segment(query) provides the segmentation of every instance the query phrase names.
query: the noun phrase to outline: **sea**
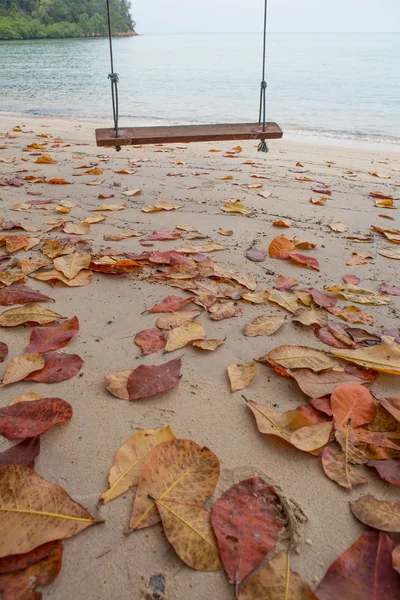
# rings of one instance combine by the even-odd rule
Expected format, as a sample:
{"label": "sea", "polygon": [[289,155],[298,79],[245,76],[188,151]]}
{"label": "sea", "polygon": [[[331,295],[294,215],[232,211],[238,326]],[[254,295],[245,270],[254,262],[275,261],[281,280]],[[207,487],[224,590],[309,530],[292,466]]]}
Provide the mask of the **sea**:
{"label": "sea", "polygon": [[[268,37],[267,78],[268,120],[277,121],[288,135],[343,139],[395,145],[400,143],[400,33],[270,33]],[[113,39],[115,70],[119,75],[119,101],[120,123],[131,126],[204,123],[257,122],[262,61],[262,33],[225,34],[189,34],[148,35]],[[65,116],[104,120],[104,127],[113,125],[109,77],[110,68],[108,39],[104,38],[0,42],[0,112],[40,115]]]}

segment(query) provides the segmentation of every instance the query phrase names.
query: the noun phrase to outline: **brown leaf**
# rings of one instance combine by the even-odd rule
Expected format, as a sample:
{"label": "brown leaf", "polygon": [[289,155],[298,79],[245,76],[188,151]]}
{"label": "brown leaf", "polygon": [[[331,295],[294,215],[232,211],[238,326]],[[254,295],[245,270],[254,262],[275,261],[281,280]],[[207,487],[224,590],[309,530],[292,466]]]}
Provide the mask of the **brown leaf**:
{"label": "brown leaf", "polygon": [[392,398],[385,398],[379,399],[380,404],[398,421],[400,422],[400,397],[394,397]]}
{"label": "brown leaf", "polygon": [[246,292],[242,294],[242,299],[254,304],[264,304],[268,301],[270,294],[268,291],[264,290],[259,290],[261,291],[251,292]]}
{"label": "brown leaf", "polygon": [[165,332],[161,331],[156,328],[141,331],[135,336],[134,340],[135,344],[141,348],[144,355],[149,355],[165,347],[166,343],[166,337]]}
{"label": "brown leaf", "polygon": [[0,271],[0,283],[4,284],[6,286],[10,286],[15,283],[20,283],[18,282],[24,283],[28,280],[25,274],[23,273],[11,271]]}
{"label": "brown leaf", "polygon": [[280,291],[287,290],[289,290],[294,287],[299,283],[296,279],[282,275],[279,275],[275,284],[274,288]]}
{"label": "brown leaf", "polygon": [[393,600],[400,595],[400,580],[392,565],[392,552],[395,544],[386,533],[374,531],[367,531],[331,565],[317,590],[319,600],[353,600],[357,599],[368,600]]}
{"label": "brown leaf", "polygon": [[34,290],[28,286],[22,285],[7,287],[0,289],[0,305],[5,306],[9,306],[17,304],[24,304],[32,302],[54,302],[54,299],[48,297],[36,290]]}
{"label": "brown leaf", "polygon": [[245,389],[249,385],[256,375],[258,370],[258,366],[252,362],[248,362],[244,363],[235,363],[230,365],[227,369],[231,387],[231,392]]}
{"label": "brown leaf", "polygon": [[230,583],[237,587],[262,561],[269,552],[275,547],[280,533],[285,525],[281,517],[282,505],[279,497],[274,488],[268,485],[259,477],[254,477],[240,482],[224,493],[214,505],[211,517],[212,524],[217,538],[222,561]]}
{"label": "brown leaf", "polygon": [[255,417],[257,425],[259,431],[264,434],[277,436],[290,443],[290,438],[294,432],[304,427],[308,427],[312,425],[312,421],[298,411],[294,410],[283,412],[278,412],[264,405],[248,400],[247,402]]}
{"label": "brown leaf", "polygon": [[109,502],[125,493],[130,487],[138,485],[139,479],[145,463],[149,454],[154,447],[163,442],[176,439],[169,426],[160,430],[143,430],[138,432],[133,435],[120,447],[115,456],[113,466],[110,471],[108,479],[109,487],[101,496],[101,502],[104,504]]}
{"label": "brown leaf", "polygon": [[351,427],[357,427],[372,421],[376,414],[376,410],[373,397],[369,391],[362,385],[354,385],[342,384],[333,391],[331,398],[331,406],[336,429],[346,426],[351,421]]}
{"label": "brown leaf", "polygon": [[160,521],[160,517],[156,507],[155,499],[159,502],[166,502],[173,501],[200,506],[204,504],[213,492],[218,481],[220,469],[218,458],[206,447],[201,448],[198,444],[190,440],[178,440],[161,443],[152,450],[145,463],[139,482],[130,523],[130,529],[136,530],[151,526]]}
{"label": "brown leaf", "polygon": [[349,465],[344,452],[334,450],[327,446],[323,451],[322,456],[322,465],[325,473],[329,478],[337,483],[341,486],[347,489],[351,489],[354,486],[367,483],[367,479],[358,473],[354,468]]}
{"label": "brown leaf", "polygon": [[209,309],[210,315],[210,320],[218,321],[233,317],[240,316],[242,312],[241,308],[233,302],[227,302],[223,303],[218,303],[212,304]]}
{"label": "brown leaf", "polygon": [[33,276],[37,280],[46,282],[50,285],[54,285],[59,282],[60,282],[69,287],[78,287],[85,286],[91,283],[93,275],[91,270],[84,269],[80,271],[77,276],[72,279],[69,279],[60,272],[55,269],[50,270],[37,273]]}
{"label": "brown leaf", "polygon": [[270,293],[268,299],[271,302],[277,304],[289,312],[295,313],[299,307],[298,300],[296,296],[290,292],[282,291],[277,289],[273,289]]}
{"label": "brown leaf", "polygon": [[43,368],[32,373],[25,378],[25,381],[30,381],[32,380],[41,383],[56,383],[65,381],[70,379],[77,375],[80,371],[84,362],[77,354],[72,354],[53,352],[47,352],[42,354],[45,364]]}
{"label": "brown leaf", "polygon": [[389,501],[379,500],[371,495],[366,495],[354,501],[350,502],[351,509],[354,515],[363,523],[371,527],[384,531],[398,533],[400,532],[400,500]]}
{"label": "brown leaf", "polygon": [[106,389],[112,394],[118,398],[125,400],[129,400],[129,395],[127,387],[128,379],[131,373],[132,373],[132,369],[122,371],[110,373],[105,376],[104,381]]}
{"label": "brown leaf", "polygon": [[146,213],[165,211],[177,210],[183,207],[183,205],[170,203],[165,201],[159,201],[154,204],[155,205],[149,206],[144,206],[141,210]]}
{"label": "brown leaf", "polygon": [[[381,478],[385,481],[396,487],[400,487],[400,460],[392,459],[386,460],[371,460],[367,462],[367,466],[375,468]],[[1,461],[1,454],[0,459]]]}
{"label": "brown leaf", "polygon": [[221,227],[218,231],[219,234],[225,236],[232,236],[233,234],[233,230],[226,230],[222,228]]}
{"label": "brown leaf", "polygon": [[55,320],[63,317],[57,313],[49,309],[43,308],[39,303],[28,303],[21,307],[7,310],[0,314],[0,327],[12,327],[27,323],[37,323],[42,325],[54,322]]}
{"label": "brown leaf", "polygon": [[244,330],[244,335],[248,337],[263,336],[268,336],[272,335],[278,331],[282,327],[285,322],[285,317],[283,316],[271,317],[265,316],[261,316],[256,318],[249,324],[245,325]]}
{"label": "brown leaf", "polygon": [[[396,546],[396,547],[393,551],[392,555],[393,563],[393,567],[399,574],[400,576],[400,544]],[[380,534],[383,535],[385,534]]]}
{"label": "brown leaf", "polygon": [[[299,346],[283,345],[276,348],[258,359],[261,362],[269,362],[270,360],[287,369],[310,369],[313,371],[318,372],[333,368],[336,364],[334,359],[322,351],[304,346]],[[313,397],[317,397],[321,394],[317,394]]]}
{"label": "brown leaf", "polygon": [[6,368],[2,384],[5,386],[22,380],[30,374],[43,368],[45,364],[44,358],[40,354],[28,353],[14,358],[9,362]]}
{"label": "brown leaf", "polygon": [[400,260],[400,250],[388,247],[376,251],[379,252],[377,253],[387,258],[398,260]]}
{"label": "brown leaf", "polygon": [[153,366],[142,365],[132,371],[128,378],[127,387],[129,398],[132,401],[144,398],[150,397],[156,394],[165,392],[173,388],[179,381],[181,376],[180,372],[181,368],[181,359],[175,359],[167,363],[161,365]]}
{"label": "brown leaf", "polygon": [[5,343],[1,342],[0,343],[0,363],[4,362],[4,361],[8,354],[8,347]]}
{"label": "brown leaf", "polygon": [[42,434],[56,424],[61,422],[68,422],[72,417],[72,408],[70,404],[58,398],[45,398],[39,400],[27,402],[19,402],[10,406],[0,408],[0,433],[9,439],[23,439],[32,437]]}
{"label": "brown leaf", "polygon": [[262,600],[318,600],[317,596],[313,593],[308,583],[301,578],[298,574],[290,569],[290,556],[282,551],[276,556],[262,569],[255,575],[248,580],[243,587],[239,596],[239,600]]}
{"label": "brown leaf", "polygon": [[201,311],[197,310],[192,311],[179,311],[168,314],[163,315],[156,320],[156,326],[160,329],[169,330],[182,325],[186,323],[191,321],[201,314]]}
{"label": "brown leaf", "polygon": [[301,369],[290,372],[291,376],[295,379],[299,387],[305,394],[311,398],[316,398],[331,394],[340,384],[366,384],[371,383],[366,380],[363,380],[358,376],[341,371],[329,371],[318,373],[313,372],[309,369]]}
{"label": "brown leaf", "polygon": [[[98,212],[107,211],[119,211],[124,210],[128,207],[126,203],[121,203],[117,204],[101,205],[92,210],[92,213],[93,212],[100,211]],[[110,197],[115,197],[112,195],[110,195]]]}
{"label": "brown leaf", "polygon": [[79,330],[79,321],[77,317],[73,317],[72,319],[66,320],[61,323],[47,327],[37,327],[32,330],[29,344],[26,350],[28,352],[37,352],[42,353],[60,349],[66,346],[74,336],[78,334]]}
{"label": "brown leaf", "polygon": [[332,422],[322,422],[303,427],[293,433],[290,438],[290,443],[297,448],[306,452],[311,452],[319,449],[326,445],[329,441],[333,426]]}
{"label": "brown leaf", "polygon": [[[0,453],[0,467],[4,467],[10,465],[20,465],[32,468],[34,467],[34,461],[40,452],[40,436],[36,436],[31,438],[27,438],[21,442]],[[0,567],[0,574],[1,572],[1,565]]]}
{"label": "brown leaf", "polygon": [[224,212],[230,213],[234,213],[248,215],[250,215],[254,212],[248,208],[239,200],[235,201],[229,202],[224,203],[220,210]]}
{"label": "brown leaf", "polygon": [[347,231],[348,231],[348,226],[342,223],[338,222],[334,222],[334,223],[329,224],[330,229],[338,233],[343,233]]}
{"label": "brown leaf", "polygon": [[0,537],[0,557],[29,552],[38,546],[47,542],[71,537],[98,522],[91,514],[79,504],[73,501],[62,487],[52,484],[43,479],[28,467],[13,465],[0,469],[0,496],[1,500],[0,517],[1,530],[6,534]]}
{"label": "brown leaf", "polygon": [[327,325],[328,321],[328,317],[325,311],[321,309],[313,307],[309,308],[305,307],[301,307],[296,310],[292,319],[293,322],[298,322],[306,326],[315,326],[313,325],[323,326]]}
{"label": "brown leaf", "polygon": [[41,592],[36,592],[36,586],[46,586],[51,584],[56,578],[60,572],[63,550],[62,541],[58,540],[43,545],[25,554],[7,557],[0,560],[0,588],[3,592],[4,600],[40,600],[42,596]]}
{"label": "brown leaf", "polygon": [[74,253],[74,254],[65,256],[61,256],[54,259],[54,265],[57,270],[61,272],[70,280],[76,277],[82,269],[87,269],[91,262],[91,255],[87,253]]}
{"label": "brown leaf", "polygon": [[225,340],[224,338],[219,338],[221,339],[213,339],[197,340],[192,343],[193,346],[202,350],[209,351],[215,351],[219,346],[223,344]]}
{"label": "brown leaf", "polygon": [[339,350],[332,350],[331,353],[338,357],[348,361],[368,368],[372,368],[378,371],[398,375],[400,375],[400,346],[390,337],[382,335],[382,344],[366,348]]}
{"label": "brown leaf", "polygon": [[147,310],[147,312],[152,313],[172,313],[180,309],[193,300],[194,296],[183,298],[175,296],[167,296],[162,302],[155,305],[150,309]]}
{"label": "brown leaf", "polygon": [[318,261],[316,258],[298,253],[299,252],[291,252],[288,257],[291,261],[296,263],[299,264],[304,265],[310,268],[318,271],[320,270],[320,266]]}
{"label": "brown leaf", "polygon": [[205,339],[207,333],[199,322],[190,321],[178,327],[174,328],[169,331],[165,348],[165,352],[170,352],[181,348],[195,340]]}

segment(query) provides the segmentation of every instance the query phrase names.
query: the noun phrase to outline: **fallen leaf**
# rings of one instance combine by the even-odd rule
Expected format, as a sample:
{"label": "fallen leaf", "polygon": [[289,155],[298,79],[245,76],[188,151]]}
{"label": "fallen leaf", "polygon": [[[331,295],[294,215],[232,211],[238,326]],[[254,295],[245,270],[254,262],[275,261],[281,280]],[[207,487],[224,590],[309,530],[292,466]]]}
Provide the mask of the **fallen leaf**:
{"label": "fallen leaf", "polygon": [[70,421],[72,417],[72,408],[70,404],[58,398],[43,398],[39,400],[24,402],[19,402],[10,406],[0,408],[0,434],[9,439],[22,439],[34,437],[43,433],[52,427],[56,424]]}
{"label": "fallen leaf", "polygon": [[134,340],[135,344],[141,348],[144,355],[149,355],[165,347],[166,343],[166,337],[165,332],[161,331],[156,328],[141,331],[135,336]]}
{"label": "fallen leaf", "polygon": [[76,277],[72,279],[69,279],[60,272],[55,269],[50,270],[37,273],[33,276],[37,280],[46,282],[50,285],[55,285],[58,281],[69,287],[78,287],[85,286],[91,283],[93,275],[92,270],[88,270],[84,269],[80,271]]}
{"label": "fallen leaf", "polygon": [[93,212],[100,211],[119,211],[124,210],[128,207],[126,203],[120,203],[118,204],[101,205],[92,210]]}
{"label": "fallen leaf", "polygon": [[66,346],[70,341],[79,331],[79,322],[77,317],[73,317],[72,319],[66,320],[61,323],[47,327],[37,327],[32,330],[30,338],[30,342],[26,350],[28,352],[37,352],[42,353],[60,349]]}
{"label": "fallen leaf", "polygon": [[366,495],[354,501],[350,502],[351,509],[354,515],[363,523],[369,526],[382,531],[400,533],[400,500],[389,501],[379,500],[371,495]]}
{"label": "fallen leaf", "polygon": [[231,392],[245,389],[249,385],[256,375],[258,370],[258,366],[252,362],[248,362],[244,363],[235,363],[230,365],[227,369],[231,387]]}
{"label": "fallen leaf", "polygon": [[71,184],[71,182],[64,180],[66,179],[58,178],[53,178],[47,181],[48,184],[61,185],[67,185]]}
{"label": "fallen leaf", "polygon": [[318,450],[324,446],[329,442],[333,426],[332,422],[322,422],[303,427],[295,431],[290,438],[290,443],[297,448],[306,452],[310,452]]}
{"label": "fallen leaf", "polygon": [[18,304],[24,304],[32,302],[54,302],[54,299],[47,296],[36,290],[34,290],[28,286],[22,285],[7,287],[0,289],[0,305],[7,306]]}
{"label": "fallen leaf", "polygon": [[4,361],[8,354],[8,347],[5,343],[1,342],[0,343],[0,363],[4,362]]}
{"label": "fallen leaf", "polygon": [[87,253],[75,254],[65,256],[61,256],[54,259],[54,265],[58,271],[62,272],[67,279],[72,279],[77,276],[80,271],[89,267],[91,260],[91,255]]}
{"label": "fallen leaf", "polygon": [[[385,481],[396,487],[400,487],[400,460],[392,459],[387,460],[371,460],[367,462],[367,466],[375,468],[381,478]],[[0,456],[0,465],[1,463],[1,454]]]}
{"label": "fallen leaf", "polygon": [[[34,437],[28,438],[6,450],[0,453],[0,467],[3,467],[11,465],[20,465],[32,468],[34,467],[34,461],[40,452],[40,436],[36,436]],[[0,562],[0,575],[1,573],[1,564]]]}
{"label": "fallen leaf", "polygon": [[249,324],[245,325],[244,330],[244,335],[248,337],[263,336],[268,336],[272,335],[278,331],[286,321],[284,316],[271,317],[265,316],[261,316],[256,318]]}
{"label": "fallen leaf", "polygon": [[131,373],[132,373],[132,369],[128,370],[120,371],[108,374],[105,376],[104,381],[106,389],[112,394],[118,398],[125,400],[129,400],[129,394],[127,388],[128,379]]}
{"label": "fallen leaf", "polygon": [[29,402],[42,399],[41,398],[41,396],[33,392],[29,392],[31,393],[26,393],[19,395],[15,397],[10,401],[8,405],[11,406],[19,402]]}
{"label": "fallen leaf", "polygon": [[387,258],[398,260],[400,260],[400,250],[388,247],[376,251],[379,252],[377,253]]}
{"label": "fallen leaf", "polygon": [[147,310],[147,312],[152,313],[172,313],[180,309],[193,300],[194,296],[184,298],[175,296],[167,296],[161,303],[155,304],[152,308]]}
{"label": "fallen leaf", "polygon": [[60,486],[52,484],[43,479],[30,468],[17,465],[0,468],[0,493],[1,501],[0,516],[1,528],[4,533],[12,532],[12,535],[3,535],[0,540],[0,557],[29,552],[38,546],[47,542],[71,537],[98,522],[83,506],[73,501],[67,493]]}
{"label": "fallen leaf", "polygon": [[21,307],[7,310],[0,314],[0,327],[12,327],[27,323],[37,323],[42,325],[54,322],[56,319],[63,318],[61,315],[49,309],[43,307],[37,303],[28,303]]}
{"label": "fallen leaf", "polygon": [[26,275],[22,273],[10,271],[0,271],[0,283],[1,283],[8,287],[15,283],[24,283],[28,280],[27,279]]}
{"label": "fallen leaf", "polygon": [[356,385],[342,384],[333,391],[331,398],[331,406],[336,430],[345,427],[350,421],[352,427],[358,427],[372,421],[376,415],[376,410],[373,397],[369,391],[362,385]]}
{"label": "fallen leaf", "polygon": [[325,206],[327,201],[327,198],[323,197],[319,198],[310,198],[310,202],[315,205]]}
{"label": "fallen leaf", "polygon": [[283,227],[287,228],[291,227],[291,223],[289,220],[285,219],[278,219],[273,222],[272,225],[276,227]]}
{"label": "fallen leaf", "polygon": [[325,292],[319,290],[314,288],[309,288],[308,291],[310,293],[315,304],[322,307],[327,308],[325,307],[335,306],[338,300],[333,296],[331,296]]}
{"label": "fallen leaf", "polygon": [[11,384],[22,380],[32,372],[42,369],[44,366],[45,362],[41,354],[29,353],[13,358],[7,365],[2,384],[3,386]]}
{"label": "fallen leaf", "polygon": [[[320,372],[328,369],[332,369],[336,364],[335,360],[324,352],[310,347],[303,346],[281,345],[258,359],[261,362],[269,362],[270,360],[287,369],[309,369],[315,372]],[[318,397],[326,394],[318,394],[313,397]]]}
{"label": "fallen leaf", "polygon": [[360,278],[355,275],[351,274],[349,274],[342,277],[342,278],[346,284],[358,285],[360,282],[361,281]]}
{"label": "fallen leaf", "polygon": [[220,209],[221,211],[229,213],[235,213],[240,214],[249,215],[253,214],[253,211],[248,208],[242,203],[238,200],[236,201],[230,202],[226,202]]}
{"label": "fallen leaf", "polygon": [[57,540],[40,546],[28,553],[4,558],[0,560],[0,590],[2,590],[4,599],[13,600],[24,600],[36,599],[40,600],[43,594],[35,591],[37,586],[46,586],[51,584],[56,578],[60,572],[63,552],[63,546],[61,541]]}
{"label": "fallen leaf", "polygon": [[325,289],[330,292],[344,297],[347,301],[363,304],[382,305],[386,305],[390,303],[390,299],[380,295],[370,290],[361,288],[346,283],[345,285],[325,286]]}
{"label": "fallen leaf", "polygon": [[287,238],[283,236],[279,236],[274,238],[269,246],[268,250],[269,254],[272,258],[281,259],[288,259],[290,255],[295,249],[295,247],[291,241]]}
{"label": "fallen leaf", "polygon": [[299,306],[298,302],[298,298],[292,293],[284,291],[280,291],[277,289],[273,289],[270,293],[268,299],[269,301],[279,305],[285,309],[289,312],[294,313],[298,310]]}
{"label": "fallen leaf", "polygon": [[340,358],[359,365],[379,371],[396,375],[400,375],[400,346],[390,337],[382,335],[382,344],[365,348],[340,350],[332,350],[331,353]]}
{"label": "fallen leaf", "polygon": [[[400,296],[400,287],[397,287],[391,286],[384,282],[382,282],[380,286],[380,292],[390,295],[396,296]],[[1,295],[1,290],[0,293]]]}
{"label": "fallen leaf", "polygon": [[212,243],[208,243],[202,246],[197,246],[181,248],[180,248],[176,251],[183,254],[198,254],[216,251],[223,250],[225,250],[225,247],[221,245]]}
{"label": "fallen leaf", "polygon": [[122,193],[123,196],[129,197],[133,197],[141,194],[142,193],[142,189],[139,188],[139,189],[128,190]]}
{"label": "fallen leaf", "polygon": [[42,164],[56,164],[56,161],[48,155],[42,155],[36,159],[35,163]]}
{"label": "fallen leaf", "polygon": [[352,254],[353,258],[350,258],[346,263],[346,265],[352,266],[357,265],[368,264],[374,257],[373,255],[367,252],[363,252],[354,251]]}
{"label": "fallen leaf", "polygon": [[328,478],[334,481],[346,489],[350,489],[354,486],[367,483],[367,479],[356,471],[353,467],[349,465],[345,452],[335,450],[327,446],[323,451],[322,456],[322,463],[323,469]]}
{"label": "fallen leaf", "polygon": [[332,393],[340,384],[362,384],[366,385],[371,382],[365,381],[355,375],[340,371],[328,371],[319,373],[315,373],[309,369],[299,369],[291,372],[290,374],[296,381],[301,390],[308,396],[311,398],[318,398]]}
{"label": "fallen leaf", "polygon": [[295,410],[291,410],[284,412],[278,412],[264,405],[255,402],[251,400],[246,400],[255,417],[258,429],[262,434],[277,436],[290,443],[290,438],[295,431],[304,427],[308,427],[312,425],[312,421],[305,416],[300,412]]}
{"label": "fallen leaf", "polygon": [[142,239],[141,241],[165,241],[179,239],[182,235],[178,232],[167,232],[154,230],[152,234],[147,236],[147,237]]}
{"label": "fallen leaf", "polygon": [[259,290],[261,291],[253,292],[247,292],[243,293],[241,297],[242,299],[254,304],[264,304],[268,301],[270,294],[268,291],[264,290]]}
{"label": "fallen leaf", "polygon": [[219,234],[225,236],[232,236],[233,234],[233,230],[228,230],[221,228],[218,231]]}
{"label": "fallen leaf", "polygon": [[183,207],[183,205],[170,203],[165,201],[158,201],[158,202],[151,206],[146,206],[142,208],[142,212],[149,213],[153,212],[166,211],[177,210]]}
{"label": "fallen leaf", "polygon": [[107,219],[106,215],[100,214],[101,215],[97,215],[86,217],[83,222],[83,223],[94,224],[98,223],[103,222]]}
{"label": "fallen leaf", "polygon": [[258,567],[265,557],[275,546],[284,525],[281,515],[282,505],[279,497],[274,488],[268,485],[259,476],[242,481],[235,485],[222,495],[213,506],[211,521],[217,538],[222,561],[230,583],[235,585],[236,590],[246,576]]}
{"label": "fallen leaf", "polygon": [[68,222],[64,225],[62,229],[65,233],[77,235],[84,235],[88,233],[90,229],[90,224],[84,221],[80,223],[76,223]]}
{"label": "fallen leaf", "polygon": [[313,593],[308,583],[301,578],[298,574],[290,569],[290,556],[282,551],[276,556],[264,567],[244,584],[239,596],[239,600],[318,600],[317,596]]}
{"label": "fallen leaf", "polygon": [[147,459],[140,477],[130,523],[131,530],[136,530],[153,525],[161,520],[156,505],[156,501],[161,502],[173,501],[200,506],[204,504],[213,492],[218,481],[220,469],[218,458],[206,447],[202,448],[193,441],[177,439],[160,444],[153,449]]}
{"label": "fallen leaf", "polygon": [[193,321],[189,321],[178,327],[174,328],[169,331],[165,348],[166,352],[174,351],[183,347],[195,340],[205,339],[206,336],[206,332],[200,323]]}
{"label": "fallen leaf", "polygon": [[[400,544],[396,546],[396,547],[393,551],[392,555],[393,563],[393,567],[399,574],[400,576]],[[385,534],[380,534],[383,535]]]}
{"label": "fallen leaf", "polygon": [[32,373],[25,378],[25,381],[35,381],[41,383],[56,383],[65,381],[71,379],[79,373],[83,365],[83,361],[77,354],[72,354],[53,352],[47,352],[42,354],[45,364],[43,368]]}
{"label": "fallen leaf", "polygon": [[202,350],[209,351],[215,351],[218,347],[224,343],[225,339],[224,338],[220,338],[218,339],[213,339],[197,340],[192,343],[192,347],[193,346]]}
{"label": "fallen leaf", "polygon": [[224,320],[225,319],[240,316],[242,312],[241,308],[233,302],[219,303],[212,304],[209,309],[210,315],[210,319],[216,321]]}
{"label": "fallen leaf", "polygon": [[392,552],[395,545],[388,535],[382,532],[374,531],[367,531],[329,567],[317,590],[319,600],[353,600],[357,598],[365,600],[393,600],[400,595],[400,580],[392,565]]}
{"label": "fallen leaf", "polygon": [[129,396],[129,400],[133,401],[144,398],[150,397],[156,394],[165,392],[173,388],[179,381],[181,376],[180,372],[181,368],[181,359],[175,359],[167,363],[160,365],[153,366],[141,365],[130,373],[127,383],[127,388]]}
{"label": "fallen leaf", "polygon": [[166,537],[180,558],[191,568],[202,571],[219,571],[222,567],[218,546],[210,519],[210,514],[205,508],[191,504],[186,504],[168,499],[166,500],[157,500],[156,504],[161,518],[164,531]]}
{"label": "fallen leaf", "polygon": [[100,501],[105,504],[122,495],[132,486],[137,486],[144,465],[151,450],[160,443],[176,439],[169,426],[167,426],[161,430],[143,430],[138,432],[133,435],[120,447],[115,456],[113,466],[110,471],[108,477],[109,489],[104,492],[101,496]]}
{"label": "fallen leaf", "polygon": [[197,310],[192,311],[179,311],[169,314],[161,315],[156,322],[156,326],[160,329],[169,330],[182,325],[195,319],[201,312]]}
{"label": "fallen leaf", "polygon": [[348,226],[342,223],[338,222],[334,222],[330,224],[329,225],[330,229],[335,232],[339,233],[343,233],[347,231],[348,231]]}
{"label": "fallen leaf", "polygon": [[316,258],[298,253],[299,252],[291,252],[288,257],[291,261],[296,263],[299,264],[304,265],[310,268],[318,271],[320,270],[320,266],[318,261]]}
{"label": "fallen leaf", "polygon": [[327,325],[328,321],[328,317],[325,311],[321,309],[313,307],[309,308],[307,307],[301,307],[296,310],[292,319],[293,322],[298,322],[306,326],[311,326],[318,325],[322,327]]}

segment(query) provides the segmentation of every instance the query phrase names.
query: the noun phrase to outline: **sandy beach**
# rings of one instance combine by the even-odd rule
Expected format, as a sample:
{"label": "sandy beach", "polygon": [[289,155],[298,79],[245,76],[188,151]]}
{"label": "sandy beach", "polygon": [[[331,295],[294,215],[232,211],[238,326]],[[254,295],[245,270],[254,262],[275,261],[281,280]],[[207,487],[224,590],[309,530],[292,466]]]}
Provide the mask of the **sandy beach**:
{"label": "sandy beach", "polygon": [[[158,315],[143,312],[170,295],[187,296],[184,291],[161,282],[147,282],[150,271],[146,267],[140,274],[110,275],[95,273],[90,285],[73,288],[49,285],[29,277],[27,284],[57,300],[48,307],[66,317],[78,316],[81,331],[65,350],[82,356],[85,364],[77,377],[51,385],[24,381],[1,389],[1,407],[20,394],[33,391],[44,397],[60,397],[72,404],[75,413],[70,423],[58,425],[43,435],[35,469],[43,478],[59,485],[105,523],[66,540],[61,574],[50,587],[43,588],[43,598],[101,600],[116,598],[120,600],[229,600],[233,594],[224,572],[202,573],[186,567],[166,541],[160,524],[126,535],[134,497],[134,489],[104,506],[97,505],[117,450],[136,430],[161,428],[169,424],[177,437],[192,440],[211,449],[221,461],[220,490],[252,473],[262,474],[305,514],[307,519],[297,525],[298,539],[292,553],[292,567],[315,589],[331,563],[367,529],[351,513],[348,502],[368,493],[383,499],[399,499],[398,489],[381,480],[374,469],[364,469],[369,483],[346,491],[324,475],[320,460],[272,436],[262,436],[242,395],[283,412],[308,402],[293,379],[281,377],[266,365],[258,364],[258,374],[244,391],[230,392],[227,366],[254,360],[284,343],[331,350],[314,336],[313,328],[292,322],[290,313],[270,302],[260,305],[241,302],[242,315],[214,322],[204,310],[198,318],[210,338],[227,338],[215,352],[203,352],[189,345],[171,354],[159,352],[144,357],[133,339],[139,331],[154,327]],[[121,152],[95,147],[94,128],[106,124],[59,118],[0,116],[0,179],[29,176],[66,179],[73,185],[38,183],[0,187],[0,219],[40,228],[35,236],[42,237],[49,221],[62,217],[75,223],[100,213],[90,212],[101,204],[127,203],[125,211],[105,212],[106,220],[92,224],[86,236],[96,253],[107,247],[134,254],[214,243],[225,249],[206,254],[221,266],[256,278],[258,290],[272,290],[279,275],[296,278],[302,290],[340,284],[344,275],[355,273],[361,280],[360,287],[378,292],[381,282],[400,286],[399,262],[377,253],[383,247],[399,248],[371,229],[371,225],[399,229],[400,221],[397,211],[376,206],[369,192],[380,192],[400,199],[400,153],[388,147],[379,149],[298,142],[284,139],[270,142],[270,154],[260,154],[253,142],[240,143],[242,150],[229,154],[237,143],[219,143],[123,148]],[[169,392],[135,402],[118,399],[105,390],[105,374],[163,362],[182,357],[182,380]],[[271,240],[279,234],[316,243],[315,249],[303,252],[318,259],[320,272],[268,257],[258,264],[244,255],[253,245],[267,253]],[[390,296],[390,305],[358,307],[376,319],[370,331],[399,327],[400,296]],[[259,315],[286,315],[286,323],[272,336],[244,337],[243,327]],[[155,230],[173,232],[177,226],[193,226],[207,238],[155,241],[152,247],[143,247],[139,240]],[[26,192],[41,193],[37,198],[77,203],[68,215],[57,214],[52,203],[49,210],[12,210],[13,206],[36,198]],[[29,339],[29,328],[0,328],[0,340],[9,346],[9,359],[23,353]],[[382,374],[372,388],[378,397],[399,396],[398,377]],[[251,212],[249,216],[221,212],[224,203],[240,199]],[[141,209],[162,200],[183,206],[177,210],[146,213]],[[149,579],[162,573],[166,581],[165,594],[155,595]],[[368,252],[372,257],[365,265],[346,265],[353,252]],[[333,186],[324,206],[309,201],[321,197],[312,187]],[[135,233],[139,236],[111,243],[102,236]],[[82,164],[104,171],[101,175],[83,175]],[[347,232],[337,233],[328,226],[338,222],[347,226]],[[47,143],[46,149],[24,151],[30,143]],[[55,164],[34,163],[42,154],[51,156]],[[274,227],[275,220],[289,219],[290,228]],[[347,238],[374,233],[369,242]],[[139,196],[123,196],[123,191],[141,189]],[[221,236],[219,229],[234,231],[232,236]],[[113,199],[101,200],[98,194],[113,194]],[[2,438],[0,451],[12,444]],[[47,237],[64,235],[55,229]],[[350,303],[339,297],[341,307]],[[53,136],[39,139],[38,133]],[[2,376],[7,362],[0,365]],[[24,251],[15,256],[26,259]]]}

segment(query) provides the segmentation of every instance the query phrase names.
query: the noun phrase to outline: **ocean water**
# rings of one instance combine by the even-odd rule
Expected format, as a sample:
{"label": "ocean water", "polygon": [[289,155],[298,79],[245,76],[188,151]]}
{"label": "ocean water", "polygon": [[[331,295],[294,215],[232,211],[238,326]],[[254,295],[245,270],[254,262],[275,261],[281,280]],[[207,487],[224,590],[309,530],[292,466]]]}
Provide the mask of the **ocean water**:
{"label": "ocean water", "polygon": [[[396,144],[400,143],[400,34],[293,34],[270,34],[268,40],[268,118],[279,123],[289,133],[355,139]],[[130,125],[254,121],[258,119],[259,88],[261,76],[261,33],[242,34],[154,35],[114,39],[115,69],[120,75],[120,112],[122,124]],[[26,113],[104,118],[104,126],[112,126],[109,82],[107,78],[110,69],[107,39],[74,39],[0,42],[0,111]]]}

